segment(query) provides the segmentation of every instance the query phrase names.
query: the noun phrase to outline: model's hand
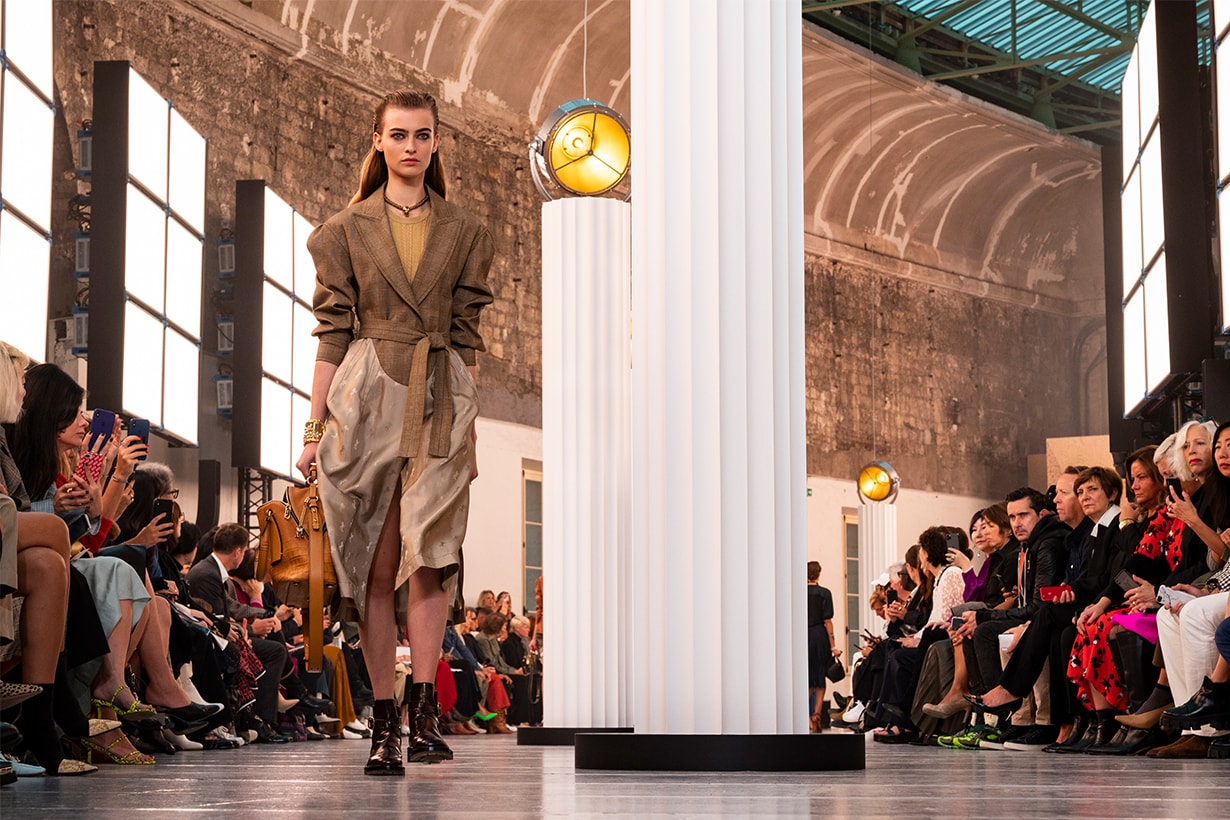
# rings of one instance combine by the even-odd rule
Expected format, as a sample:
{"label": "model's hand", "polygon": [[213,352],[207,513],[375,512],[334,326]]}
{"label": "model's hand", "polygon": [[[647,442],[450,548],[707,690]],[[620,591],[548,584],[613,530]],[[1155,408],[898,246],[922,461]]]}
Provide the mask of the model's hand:
{"label": "model's hand", "polygon": [[316,460],[316,456],[320,442],[312,442],[305,445],[295,465],[297,470],[306,478],[309,474],[310,467]]}

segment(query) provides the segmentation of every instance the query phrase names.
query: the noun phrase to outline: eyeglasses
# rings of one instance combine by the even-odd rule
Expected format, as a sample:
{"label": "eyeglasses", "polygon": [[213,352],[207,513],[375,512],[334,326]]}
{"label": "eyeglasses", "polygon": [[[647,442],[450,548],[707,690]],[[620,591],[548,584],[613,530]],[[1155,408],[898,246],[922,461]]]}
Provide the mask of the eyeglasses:
{"label": "eyeglasses", "polygon": [[177,499],[180,492],[179,488],[173,488],[165,495],[169,495],[171,499]]}

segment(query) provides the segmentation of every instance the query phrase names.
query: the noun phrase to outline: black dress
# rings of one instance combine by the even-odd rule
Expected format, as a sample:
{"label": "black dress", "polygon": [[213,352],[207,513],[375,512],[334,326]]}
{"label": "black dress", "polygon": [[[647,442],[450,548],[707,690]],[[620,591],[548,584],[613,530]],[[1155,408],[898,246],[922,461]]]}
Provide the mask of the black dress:
{"label": "black dress", "polygon": [[831,592],[827,588],[809,584],[807,588],[808,598],[808,684],[810,688],[826,687],[825,672],[832,660],[833,654],[828,632],[824,623],[834,617],[834,610]]}

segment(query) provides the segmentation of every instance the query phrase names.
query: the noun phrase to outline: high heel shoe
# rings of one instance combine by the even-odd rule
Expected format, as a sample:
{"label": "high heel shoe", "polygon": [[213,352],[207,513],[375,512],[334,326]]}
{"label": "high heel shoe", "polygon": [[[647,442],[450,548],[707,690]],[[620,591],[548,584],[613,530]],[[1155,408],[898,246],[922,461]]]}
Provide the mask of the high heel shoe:
{"label": "high heel shoe", "polygon": [[118,736],[109,743],[104,745],[89,738],[77,738],[72,741],[85,751],[87,763],[94,764],[108,763],[120,765],[152,765],[155,761],[153,757],[142,753],[134,748],[131,752],[121,754],[115,751],[115,747],[127,740],[127,736],[120,730],[115,730]]}
{"label": "high heel shoe", "polygon": [[1021,707],[1022,703],[1022,699],[1018,698],[998,706],[992,706],[984,702],[981,696],[967,694],[963,696],[965,701],[981,711],[1001,717],[1006,717]]}
{"label": "high heel shoe", "polygon": [[[104,718],[102,710],[107,709],[112,710],[117,718],[123,723],[135,727],[154,727],[161,728],[164,724],[164,719],[160,717],[154,707],[139,701],[126,683],[118,688],[110,699],[92,698],[91,702],[95,710],[97,718]],[[116,702],[116,698],[126,689],[133,698],[132,703],[127,707],[122,708]]]}
{"label": "high heel shoe", "polygon": [[945,719],[960,713],[966,712],[971,709],[971,705],[968,701],[960,700],[962,701],[942,702],[935,704],[928,703],[922,706],[922,711],[929,716],[941,719]]}
{"label": "high heel shoe", "polygon": [[809,723],[809,729],[811,734],[817,734],[821,732],[821,716],[818,714],[812,714]]}

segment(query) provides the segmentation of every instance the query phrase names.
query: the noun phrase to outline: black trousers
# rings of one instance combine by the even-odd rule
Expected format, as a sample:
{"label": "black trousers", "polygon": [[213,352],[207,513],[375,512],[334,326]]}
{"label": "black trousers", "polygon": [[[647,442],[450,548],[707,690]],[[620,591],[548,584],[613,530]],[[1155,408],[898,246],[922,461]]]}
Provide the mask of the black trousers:
{"label": "black trousers", "polygon": [[975,629],[972,637],[962,643],[971,693],[982,695],[1000,684],[1003,672],[999,648],[999,636],[1004,632],[1026,621],[1018,619],[1000,619],[980,623]]}
{"label": "black trousers", "polygon": [[1071,622],[1078,612],[1077,604],[1044,603],[1035,614],[1012,654],[1003,674],[1002,685],[1016,697],[1022,697],[1031,691],[1046,661],[1050,660],[1050,689],[1052,721],[1056,724],[1071,723],[1073,705],[1066,673],[1075,637],[1075,627]]}
{"label": "black trousers", "polygon": [[278,702],[278,694],[281,680],[290,664],[289,654],[283,642],[253,637],[251,641],[253,650],[261,662],[265,670],[258,680],[254,708],[257,715],[264,721],[275,728],[277,724]]}

